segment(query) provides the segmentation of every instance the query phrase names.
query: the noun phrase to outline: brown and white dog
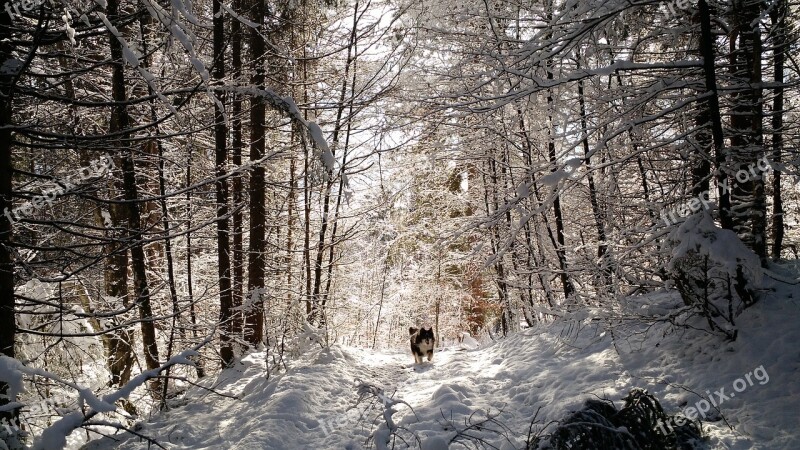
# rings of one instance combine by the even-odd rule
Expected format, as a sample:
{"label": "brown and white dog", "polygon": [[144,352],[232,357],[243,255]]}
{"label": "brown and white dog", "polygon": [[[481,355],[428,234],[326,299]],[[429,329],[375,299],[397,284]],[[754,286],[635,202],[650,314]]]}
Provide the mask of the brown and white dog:
{"label": "brown and white dog", "polygon": [[412,327],[409,328],[410,338],[410,346],[415,359],[415,364],[421,364],[423,361],[423,356],[427,355],[427,360],[431,362],[433,355],[433,351],[435,343],[435,337],[432,328],[423,328],[419,329]]}

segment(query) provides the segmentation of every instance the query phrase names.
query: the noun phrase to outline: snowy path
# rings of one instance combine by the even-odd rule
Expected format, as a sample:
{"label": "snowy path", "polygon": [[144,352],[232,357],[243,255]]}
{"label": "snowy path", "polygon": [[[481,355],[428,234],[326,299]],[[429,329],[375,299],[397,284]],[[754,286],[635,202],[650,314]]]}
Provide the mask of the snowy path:
{"label": "snowy path", "polygon": [[[482,419],[489,410],[507,428],[501,435],[486,428],[474,433],[501,450],[523,449],[531,420],[538,411],[542,424],[559,419],[596,395],[618,402],[633,387],[644,387],[660,399],[668,413],[693,404],[700,398],[689,390],[700,393],[726,387],[761,364],[770,375],[769,382],[753,384],[720,407],[735,431],[726,427],[722,421],[704,422],[712,449],[800,449],[800,417],[796,405],[800,397],[800,350],[789,343],[800,340],[798,305],[791,301],[768,303],[754,309],[736,342],[725,344],[714,338],[674,333],[665,338],[659,333],[651,333],[661,346],[649,345],[618,339],[615,346],[610,336],[591,326],[525,332],[476,350],[447,349],[436,352],[433,363],[414,366],[410,351],[383,351],[349,348],[315,349],[290,363],[288,370],[267,380],[264,376],[263,353],[250,354],[236,367],[226,371],[216,380],[215,388],[238,399],[223,398],[200,390],[191,390],[181,405],[143,425],[141,433],[155,438],[168,449],[319,450],[376,448],[367,444],[368,436],[385,425],[379,409],[367,410],[367,401],[354,408],[357,401],[356,380],[382,387],[387,394],[412,406],[398,405],[392,420],[405,429],[398,435],[413,447],[432,436],[450,440],[469,418]],[[147,442],[121,435],[122,443],[92,444],[89,448],[147,449]],[[408,448],[398,441],[397,449]]]}
{"label": "snowy path", "polygon": [[[143,433],[156,438],[167,448],[211,449],[216,448],[293,450],[298,449],[366,449],[365,442],[380,420],[378,409],[369,410],[369,416],[361,417],[367,406],[366,402],[356,408],[356,379],[380,386],[393,398],[403,400],[414,408],[414,414],[408,407],[399,406],[394,418],[399,424],[418,434],[421,439],[444,430],[444,416],[463,423],[463,418],[482,408],[491,408],[494,412],[509,402],[501,400],[498,390],[514,394],[509,387],[515,380],[501,370],[502,358],[486,361],[486,355],[479,352],[449,349],[436,352],[433,362],[415,366],[410,352],[379,352],[353,348],[313,351],[313,357],[305,358],[291,366],[288,372],[266,381],[263,376],[263,354],[256,353],[244,358],[241,364],[222,375],[215,388],[218,392],[239,397],[235,399],[225,398],[206,392],[185,400],[183,405],[159,416],[145,426]],[[146,443],[134,438],[128,438],[114,448],[146,448]],[[405,432],[400,435],[411,439],[411,433]]]}

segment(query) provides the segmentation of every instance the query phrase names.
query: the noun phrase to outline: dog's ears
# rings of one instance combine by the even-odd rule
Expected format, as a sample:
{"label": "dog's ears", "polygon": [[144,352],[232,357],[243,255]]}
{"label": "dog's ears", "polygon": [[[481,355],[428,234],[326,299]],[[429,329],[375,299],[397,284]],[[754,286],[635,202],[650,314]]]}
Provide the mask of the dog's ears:
{"label": "dog's ears", "polygon": [[418,329],[413,327],[410,327],[409,330],[409,334],[412,335],[418,331]]}

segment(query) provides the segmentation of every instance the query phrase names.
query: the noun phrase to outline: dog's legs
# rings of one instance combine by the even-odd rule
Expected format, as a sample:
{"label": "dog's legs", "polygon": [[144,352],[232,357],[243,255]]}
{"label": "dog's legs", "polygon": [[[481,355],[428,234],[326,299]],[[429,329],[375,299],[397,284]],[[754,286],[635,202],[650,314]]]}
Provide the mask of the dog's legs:
{"label": "dog's legs", "polygon": [[413,352],[415,360],[415,364],[421,364],[422,362],[421,354],[420,356],[417,352]]}
{"label": "dog's legs", "polygon": [[427,353],[427,360],[430,361],[432,360],[433,355],[433,351],[431,350],[430,349]]}

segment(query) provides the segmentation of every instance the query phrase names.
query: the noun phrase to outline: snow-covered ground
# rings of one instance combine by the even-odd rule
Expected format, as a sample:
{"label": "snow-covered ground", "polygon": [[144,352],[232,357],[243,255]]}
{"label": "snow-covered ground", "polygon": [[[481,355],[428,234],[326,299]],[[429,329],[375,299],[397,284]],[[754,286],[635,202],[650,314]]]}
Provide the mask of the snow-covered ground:
{"label": "snow-covered ground", "polygon": [[[177,407],[143,424],[139,432],[154,438],[166,448],[218,449],[346,449],[379,448],[369,436],[387,432],[382,407],[368,398],[357,405],[359,382],[381,388],[390,398],[406,402],[395,404],[392,419],[400,428],[395,448],[440,449],[469,423],[478,423],[490,414],[496,420],[468,432],[499,449],[524,449],[532,418],[538,413],[533,432],[581,407],[585,400],[598,396],[618,401],[633,387],[643,387],[658,398],[669,414],[691,407],[707,408],[702,397],[710,398],[722,414],[711,407],[703,424],[712,449],[800,449],[800,307],[797,288],[784,286],[738,317],[739,337],[734,343],[698,331],[658,324],[651,327],[627,325],[612,334],[601,321],[569,321],[526,331],[477,349],[447,348],[436,352],[433,362],[414,367],[409,350],[383,351],[338,347],[312,350],[288,364],[288,370],[267,380],[264,376],[264,353],[253,353],[208,385],[237,399],[223,397],[198,389],[191,390]],[[91,443],[90,448],[148,449],[146,441],[119,433],[120,442],[103,441]],[[680,301],[674,294],[662,293],[639,298],[629,303],[628,308]]]}

